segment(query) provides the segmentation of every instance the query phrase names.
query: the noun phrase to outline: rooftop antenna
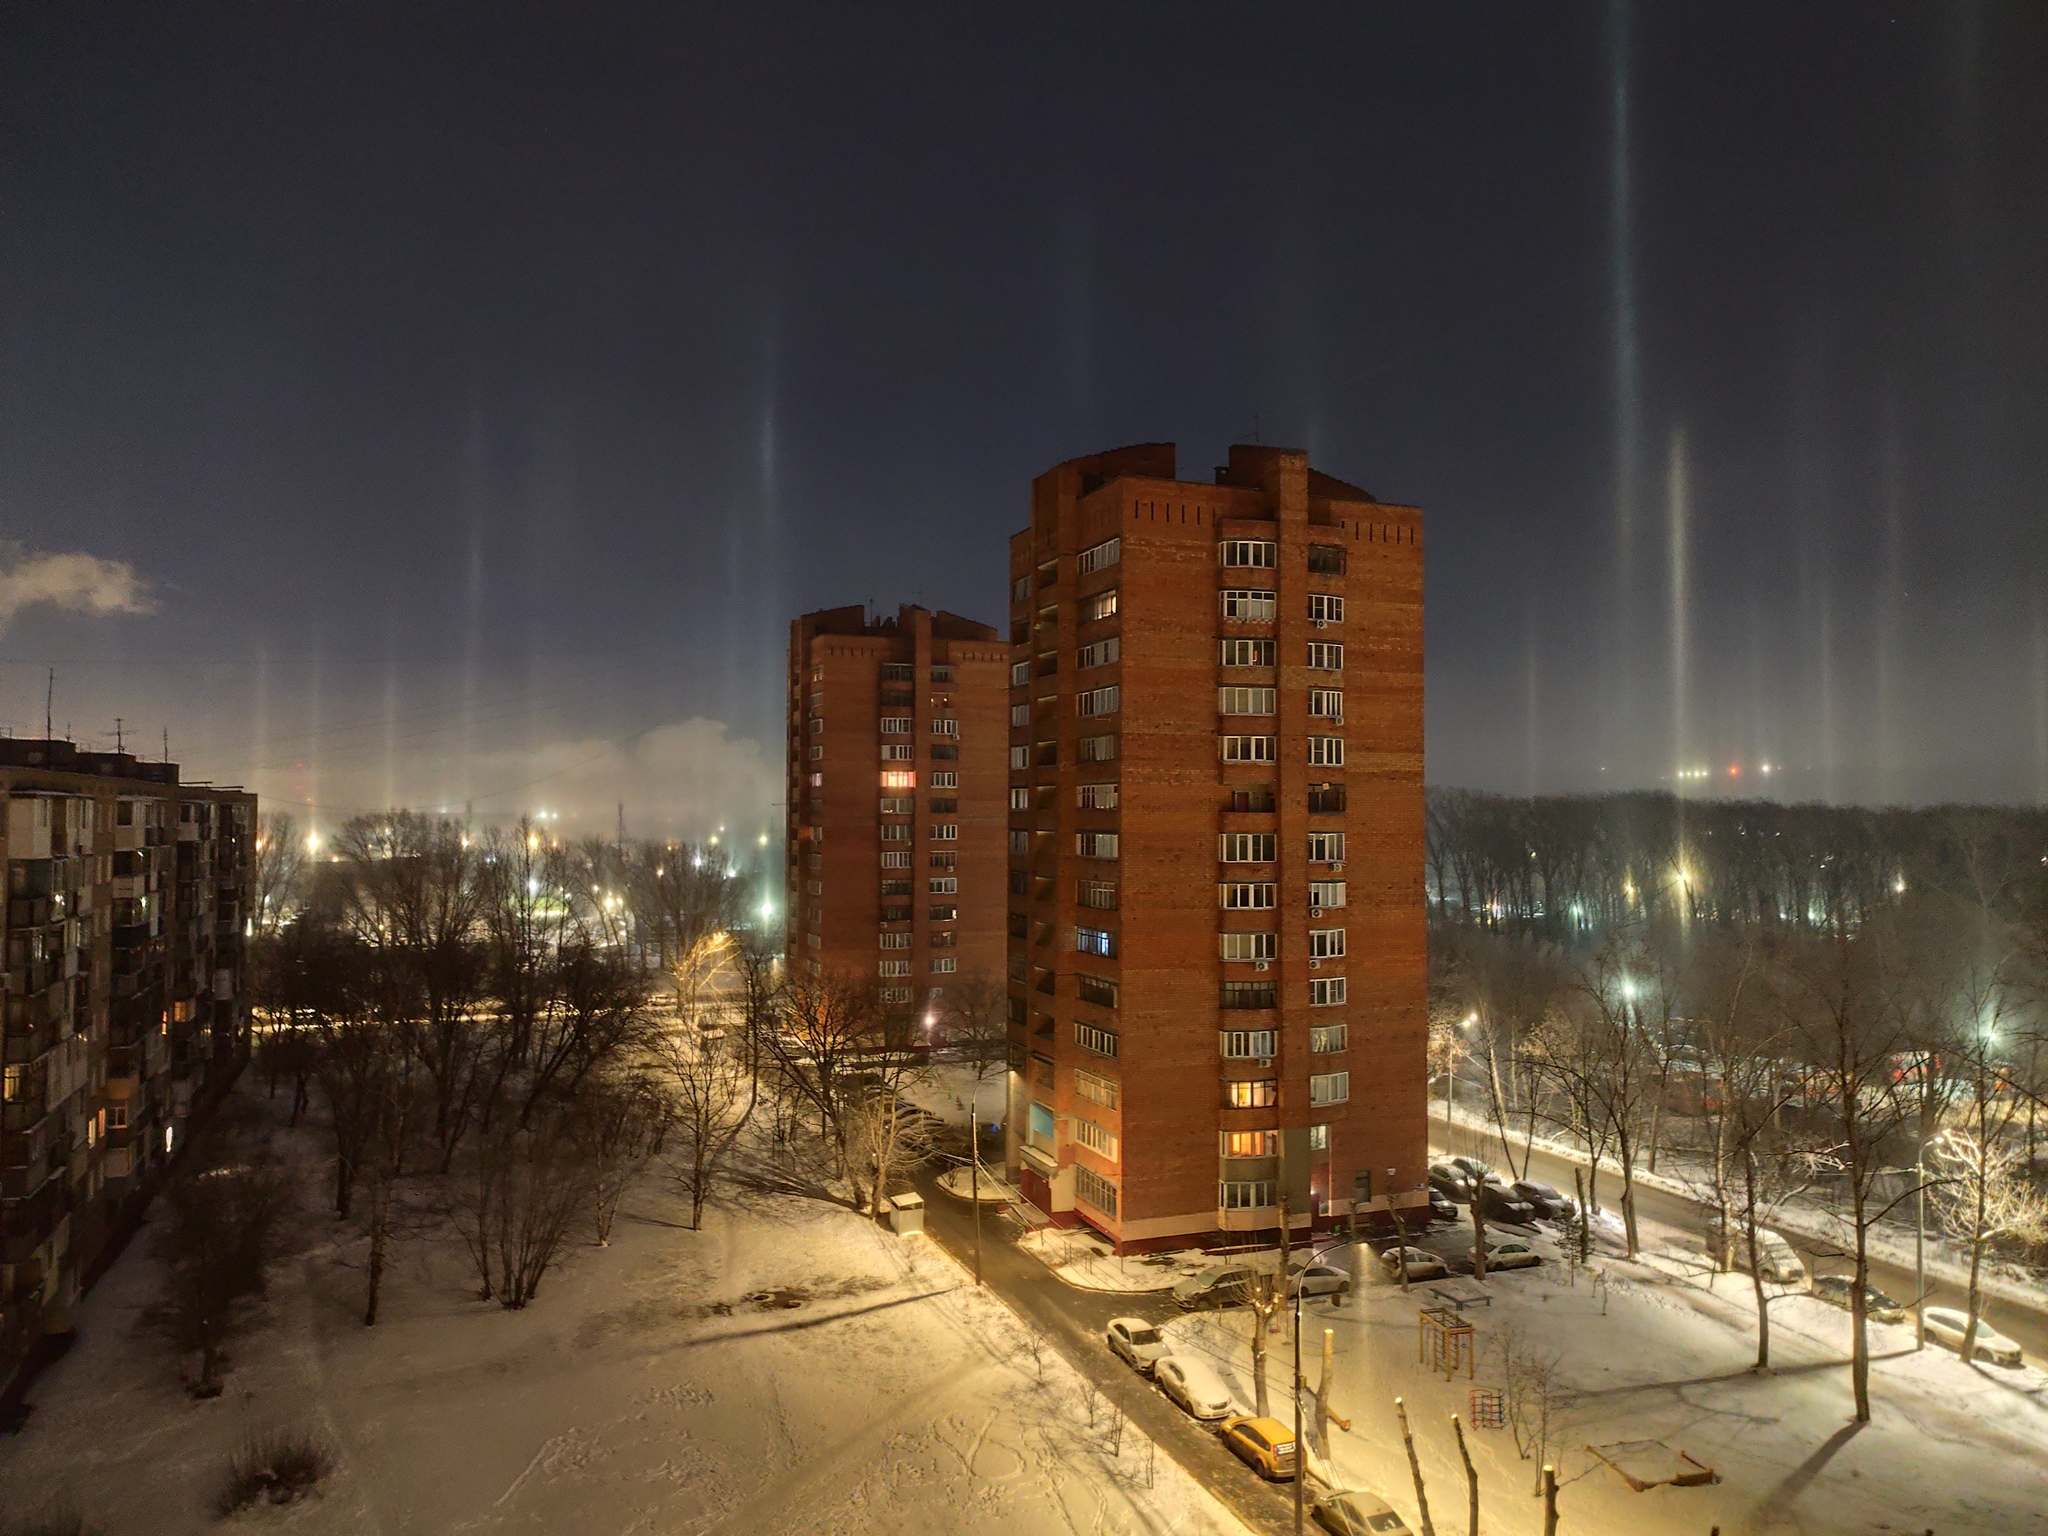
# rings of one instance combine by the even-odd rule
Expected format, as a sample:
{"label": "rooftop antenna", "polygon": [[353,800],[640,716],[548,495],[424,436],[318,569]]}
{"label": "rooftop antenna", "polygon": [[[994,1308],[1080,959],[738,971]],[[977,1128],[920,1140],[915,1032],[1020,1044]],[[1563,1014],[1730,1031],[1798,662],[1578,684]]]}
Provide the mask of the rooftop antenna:
{"label": "rooftop antenna", "polygon": [[617,807],[617,821],[616,846],[622,850],[625,842],[625,805],[622,800]]}
{"label": "rooftop antenna", "polygon": [[48,680],[46,690],[46,707],[45,738],[46,742],[51,741],[53,737],[54,667],[50,667],[48,674]]}
{"label": "rooftop antenna", "polygon": [[168,732],[166,726],[162,733],[162,759],[164,763],[169,763],[168,746]]}
{"label": "rooftop antenna", "polygon": [[123,750],[123,722],[122,717],[116,717],[116,750],[118,756]]}

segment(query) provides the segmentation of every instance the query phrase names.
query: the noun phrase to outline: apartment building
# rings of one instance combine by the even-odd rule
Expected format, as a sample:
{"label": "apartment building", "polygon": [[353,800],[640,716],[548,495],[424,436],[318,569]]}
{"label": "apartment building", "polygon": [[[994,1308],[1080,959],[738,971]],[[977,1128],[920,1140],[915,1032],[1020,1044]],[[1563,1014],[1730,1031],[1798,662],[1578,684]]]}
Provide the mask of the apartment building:
{"label": "apartment building", "polygon": [[0,1094],[0,1387],[10,1379],[40,1334],[68,1327],[70,1305],[112,1257],[197,1112],[227,1087],[247,1052],[247,1010],[242,994],[243,945],[254,877],[256,797],[236,790],[180,783],[177,765],[79,749],[67,741],[0,739],[0,808],[4,808],[4,1081]]}
{"label": "apartment building", "polygon": [[1004,966],[1005,772],[1008,649],[994,628],[951,614],[905,605],[896,616],[871,618],[856,606],[807,614],[792,623],[788,683],[788,898],[790,963],[810,972],[876,979],[885,1006],[928,1007],[963,977],[998,982]]}
{"label": "apartment building", "polygon": [[1424,898],[1422,516],[1311,469],[1302,452],[1239,444],[1210,484],[1178,480],[1173,445],[1142,445],[1066,462],[1033,482],[1031,526],[1012,539],[1008,888],[1010,1019],[1009,1165],[1027,1196],[1062,1224],[1089,1223],[1126,1251],[1184,1245],[1223,1233],[1278,1230],[1283,1201],[1290,1226],[1388,1222],[1389,1205],[1425,1206],[1426,936]]}

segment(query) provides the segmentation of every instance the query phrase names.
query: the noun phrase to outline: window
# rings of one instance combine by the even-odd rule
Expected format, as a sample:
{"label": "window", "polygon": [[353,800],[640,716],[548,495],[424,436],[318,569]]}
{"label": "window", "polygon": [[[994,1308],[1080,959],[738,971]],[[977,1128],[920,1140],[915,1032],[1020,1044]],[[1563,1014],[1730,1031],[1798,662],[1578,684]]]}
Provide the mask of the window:
{"label": "window", "polygon": [[881,761],[915,761],[915,747],[910,744],[884,744],[880,747]]}
{"label": "window", "polygon": [[1312,1026],[1310,1030],[1310,1047],[1313,1054],[1325,1054],[1345,1051],[1348,1045],[1348,1026],[1344,1023]]}
{"label": "window", "polygon": [[1078,808],[1086,810],[1117,810],[1119,803],[1119,786],[1115,783],[1093,783],[1078,785],[1077,798]]}
{"label": "window", "polygon": [[1238,931],[1219,934],[1221,959],[1227,962],[1272,961],[1277,955],[1277,932]]}
{"label": "window", "polygon": [[879,830],[880,840],[886,842],[910,842],[911,827],[907,824],[890,823],[882,825]]}
{"label": "window", "polygon": [[1326,783],[1310,784],[1308,795],[1308,809],[1311,814],[1342,814],[1346,807],[1345,785]]}
{"label": "window", "polygon": [[947,814],[956,813],[958,809],[958,803],[957,798],[948,796],[936,796],[930,802],[930,809],[933,814]]}
{"label": "window", "polygon": [[1269,1108],[1277,1105],[1278,1085],[1275,1079],[1229,1081],[1223,1085],[1225,1108]]}
{"label": "window", "polygon": [[1310,1102],[1313,1107],[1348,1102],[1348,1071],[1324,1074],[1310,1075]]}
{"label": "window", "polygon": [[824,728],[824,723],[822,719],[813,715],[809,722],[809,729],[811,734],[821,734]]}
{"label": "window", "polygon": [[1311,766],[1344,766],[1344,738],[1332,736],[1312,736],[1308,738],[1308,761]]}
{"label": "window", "polygon": [[1329,1125],[1323,1124],[1309,1127],[1308,1147],[1311,1152],[1327,1152],[1329,1148]]}
{"label": "window", "polygon": [[950,665],[941,664],[932,666],[930,670],[930,680],[935,683],[950,683],[954,681],[954,668]]}
{"label": "window", "polygon": [[911,863],[911,854],[906,850],[889,850],[881,853],[881,867],[885,869],[908,869]]}
{"label": "window", "polygon": [[930,963],[930,972],[934,974],[954,973],[957,969],[957,956],[932,956]]}
{"label": "window", "polygon": [[1276,596],[1275,592],[1241,589],[1226,589],[1221,592],[1222,617],[1226,620],[1269,623],[1274,621],[1276,614]]}
{"label": "window", "polygon": [[916,786],[916,774],[914,770],[882,770],[880,777],[881,787],[886,790],[893,789],[910,789]]}
{"label": "window", "polygon": [[1271,1157],[1278,1155],[1278,1132],[1274,1130],[1226,1131],[1222,1136],[1223,1143],[1222,1154],[1227,1157],[1244,1158]]}
{"label": "window", "polygon": [[1030,792],[1027,787],[1019,786],[1013,786],[1009,792],[1009,809],[1014,812],[1021,812],[1030,810]]}
{"label": "window", "polygon": [[1346,1000],[1347,988],[1346,977],[1313,977],[1310,983],[1311,991],[1310,1006],[1331,1006],[1343,1004]]}
{"label": "window", "polygon": [[1341,643],[1309,642],[1307,649],[1307,666],[1312,669],[1341,671],[1343,667],[1343,647]]}
{"label": "window", "polygon": [[935,789],[957,789],[957,770],[934,771],[930,776],[930,786]]}
{"label": "window", "polygon": [[1270,785],[1246,785],[1234,787],[1229,791],[1224,807],[1226,811],[1237,813],[1269,813],[1275,810],[1275,798]]}
{"label": "window", "polygon": [[928,895],[955,895],[958,890],[958,879],[954,876],[930,877],[928,883]]}
{"label": "window", "polygon": [[[909,987],[893,986],[880,987],[880,1001],[884,1004],[908,1004],[913,1000],[914,989]],[[820,974],[814,967],[812,975]]]}
{"label": "window", "polygon": [[1088,1120],[1076,1117],[1071,1122],[1073,1141],[1112,1162],[1118,1161],[1118,1137],[1108,1129]]}
{"label": "window", "polygon": [[1012,594],[1014,602],[1022,602],[1028,600],[1030,593],[1030,578],[1027,574],[1014,578]]}
{"label": "window", "polygon": [[1117,684],[1080,692],[1077,696],[1077,712],[1083,717],[1094,717],[1116,713],[1120,706],[1120,689]]}
{"label": "window", "polygon": [[1309,692],[1309,711],[1311,718],[1328,720],[1334,723],[1341,723],[1344,718],[1342,689],[1312,688]]}
{"label": "window", "polygon": [[1078,614],[1080,622],[1089,622],[1114,617],[1118,612],[1118,589],[1110,588],[1079,599]]}
{"label": "window", "polygon": [[1120,538],[1115,537],[1081,551],[1077,559],[1077,574],[1082,575],[1090,574],[1118,563],[1120,559]]}
{"label": "window", "polygon": [[1026,702],[1020,702],[1012,705],[1010,709],[1010,724],[1012,728],[1024,728],[1029,725],[1030,717],[1030,705]]}
{"label": "window", "polygon": [[1075,947],[1077,951],[1104,957],[1114,957],[1117,952],[1116,934],[1112,931],[1083,927],[1075,929]]}
{"label": "window", "polygon": [[1270,569],[1275,566],[1276,544],[1271,541],[1249,540],[1223,540],[1219,546],[1219,561],[1225,567],[1261,568]]}
{"label": "window", "polygon": [[1075,1164],[1075,1192],[1078,1199],[1113,1217],[1117,1214],[1117,1186],[1111,1180],[1081,1164]]}
{"label": "window", "polygon": [[1312,544],[1308,546],[1307,556],[1309,573],[1313,575],[1344,575],[1346,570],[1346,550],[1342,545]]}
{"label": "window", "polygon": [[1081,1001],[1113,1009],[1118,1006],[1118,984],[1112,980],[1083,973],[1076,975],[1077,994]]}
{"label": "window", "polygon": [[1275,1204],[1275,1180],[1223,1181],[1219,1183],[1219,1208],[1226,1210],[1255,1210],[1269,1208]]}
{"label": "window", "polygon": [[952,904],[939,904],[928,907],[928,920],[934,923],[951,923],[957,921],[958,915],[957,906]]}
{"label": "window", "polygon": [[957,854],[950,851],[931,852],[929,859],[930,867],[938,869],[954,869],[957,865]]}
{"label": "window", "polygon": [[1327,594],[1310,594],[1308,616],[1311,621],[1317,623],[1341,623],[1344,618],[1344,597]]}
{"label": "window", "polygon": [[957,738],[959,734],[959,721],[952,717],[939,717],[932,720],[932,735],[940,737]]}
{"label": "window", "polygon": [[880,815],[910,815],[914,813],[915,803],[914,798],[902,797],[883,797],[880,801]]}
{"label": "window", "polygon": [[1276,834],[1267,832],[1249,833],[1226,832],[1219,835],[1219,860],[1226,863],[1273,862],[1276,856]]}
{"label": "window", "polygon": [[880,718],[879,728],[883,734],[906,734],[912,731],[913,723],[911,717],[889,716]]}
{"label": "window", "polygon": [[1224,735],[1219,738],[1220,759],[1225,762],[1270,763],[1275,760],[1275,738],[1269,735]]}
{"label": "window", "polygon": [[1310,885],[1310,903],[1312,907],[1329,908],[1342,908],[1346,906],[1346,882],[1342,880],[1312,881]]}
{"label": "window", "polygon": [[1116,910],[1118,905],[1116,882],[1111,881],[1093,880],[1083,880],[1077,884],[1077,905],[1098,910]]}
{"label": "window", "polygon": [[1077,1020],[1075,1024],[1075,1042],[1081,1048],[1102,1056],[1113,1058],[1118,1055],[1118,1038],[1114,1031]]}
{"label": "window", "polygon": [[956,840],[958,835],[958,823],[936,823],[930,825],[930,838],[935,841],[949,841]]}
{"label": "window", "polygon": [[1308,842],[1308,857],[1311,862],[1335,863],[1342,861],[1345,855],[1345,835],[1341,832],[1310,832]]}
{"label": "window", "polygon": [[1220,1006],[1227,1010],[1271,1009],[1277,1006],[1277,983],[1270,981],[1226,981],[1221,984]]}
{"label": "window", "polygon": [[915,678],[915,670],[913,664],[901,663],[884,663],[881,668],[881,679],[885,682],[913,682]]}
{"label": "window", "polygon": [[1115,663],[1120,659],[1120,636],[1112,636],[1078,647],[1076,655],[1077,668],[1084,669]]}
{"label": "window", "polygon": [[813,761],[821,760],[824,754],[823,744],[812,744],[809,749],[809,759]]}
{"label": "window", "polygon": [[929,944],[935,948],[941,948],[954,947],[957,942],[957,933],[951,929],[931,932],[928,937]]}
{"label": "window", "polygon": [[1011,747],[1009,765],[1012,771],[1027,769],[1030,765],[1029,760],[1030,750],[1028,746],[1019,745]]}
{"label": "window", "polygon": [[1221,1055],[1227,1059],[1271,1060],[1277,1053],[1277,1032],[1273,1030],[1226,1030],[1219,1033]]}
{"label": "window", "polygon": [[895,897],[908,897],[911,893],[911,881],[906,878],[901,879],[884,879],[881,884],[881,894],[884,898]]}
{"label": "window", "polygon": [[1218,713],[1227,716],[1272,716],[1275,712],[1276,690],[1270,687],[1249,687],[1225,686],[1218,689]]}
{"label": "window", "polygon": [[1010,675],[1010,681],[1012,688],[1026,686],[1029,680],[1029,661],[1020,661],[1012,664]]}
{"label": "window", "polygon": [[1275,884],[1268,882],[1256,883],[1224,883],[1219,885],[1219,904],[1225,910],[1265,910],[1274,907]]}
{"label": "window", "polygon": [[1119,838],[1117,833],[1084,831],[1076,834],[1076,851],[1079,857],[1099,859],[1117,859]]}
{"label": "window", "polygon": [[1270,667],[1274,665],[1275,643],[1271,638],[1245,639],[1225,638],[1221,642],[1221,665],[1225,667]]}
{"label": "window", "polygon": [[882,932],[879,936],[880,948],[887,950],[910,949],[912,935],[908,932]]}
{"label": "window", "polygon": [[879,962],[881,977],[904,977],[910,974],[910,964],[909,960],[885,959]]}
{"label": "window", "polygon": [[1077,1067],[1074,1072],[1074,1086],[1076,1095],[1085,1100],[1114,1109],[1118,1103],[1119,1086],[1116,1081]]}
{"label": "window", "polygon": [[1344,957],[1346,950],[1345,938],[1346,930],[1342,928],[1310,929],[1309,934],[1311,957],[1319,959]]}

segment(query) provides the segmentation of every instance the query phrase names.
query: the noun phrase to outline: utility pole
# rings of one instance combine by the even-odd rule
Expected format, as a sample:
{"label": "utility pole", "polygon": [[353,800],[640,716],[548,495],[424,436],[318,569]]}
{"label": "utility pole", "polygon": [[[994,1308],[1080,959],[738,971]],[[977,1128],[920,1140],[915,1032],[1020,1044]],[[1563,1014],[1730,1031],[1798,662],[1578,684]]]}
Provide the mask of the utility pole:
{"label": "utility pole", "polygon": [[[1293,1536],[1304,1536],[1304,1485],[1307,1472],[1307,1455],[1308,1443],[1303,1420],[1301,1394],[1302,1384],[1301,1339],[1301,1287],[1297,1285],[1293,1301],[1292,1396],[1294,1433],[1296,1442],[1296,1462],[1293,1492]],[[1283,1261],[1283,1287],[1286,1282],[1286,1268]]]}
{"label": "utility pole", "polygon": [[1916,1156],[1914,1174],[1916,1183],[1915,1300],[1914,1304],[1916,1343],[1916,1351],[1924,1351],[1926,1340],[1924,1315],[1926,1293],[1924,1259],[1925,1216],[1924,1197],[1926,1185],[1923,1166],[1925,1146],[1924,1141]]}
{"label": "utility pole", "polygon": [[46,743],[53,740],[54,666],[48,672],[46,691],[46,710],[45,739]]}
{"label": "utility pole", "polygon": [[123,722],[122,717],[116,717],[116,751],[118,755],[123,749]]}
{"label": "utility pole", "polygon": [[974,1257],[974,1272],[976,1287],[982,1286],[981,1224],[978,1185],[979,1153],[978,1104],[970,1098],[970,1199],[973,1215]]}

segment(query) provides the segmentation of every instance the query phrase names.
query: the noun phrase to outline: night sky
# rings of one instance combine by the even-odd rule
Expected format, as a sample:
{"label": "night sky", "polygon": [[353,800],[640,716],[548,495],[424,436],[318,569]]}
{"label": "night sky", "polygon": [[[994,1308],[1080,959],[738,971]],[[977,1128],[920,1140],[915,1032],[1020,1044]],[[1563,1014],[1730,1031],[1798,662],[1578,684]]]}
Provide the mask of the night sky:
{"label": "night sky", "polygon": [[1519,792],[1653,786],[1856,801],[2048,797],[2048,6],[1917,5],[771,7],[253,4],[120,7],[16,3],[0,11],[0,711],[16,734],[39,734],[53,664],[56,728],[89,745],[169,746],[191,775],[244,782],[316,826],[398,799],[501,819],[538,807],[607,831],[622,799],[631,832],[755,834],[776,826],[786,619],[809,607],[918,601],[1002,623],[1006,538],[1026,520],[1029,478],[1060,459],[1129,441],[1178,440],[1184,477],[1205,478],[1233,438],[1304,446],[1321,469],[1428,511],[1430,781]]}

